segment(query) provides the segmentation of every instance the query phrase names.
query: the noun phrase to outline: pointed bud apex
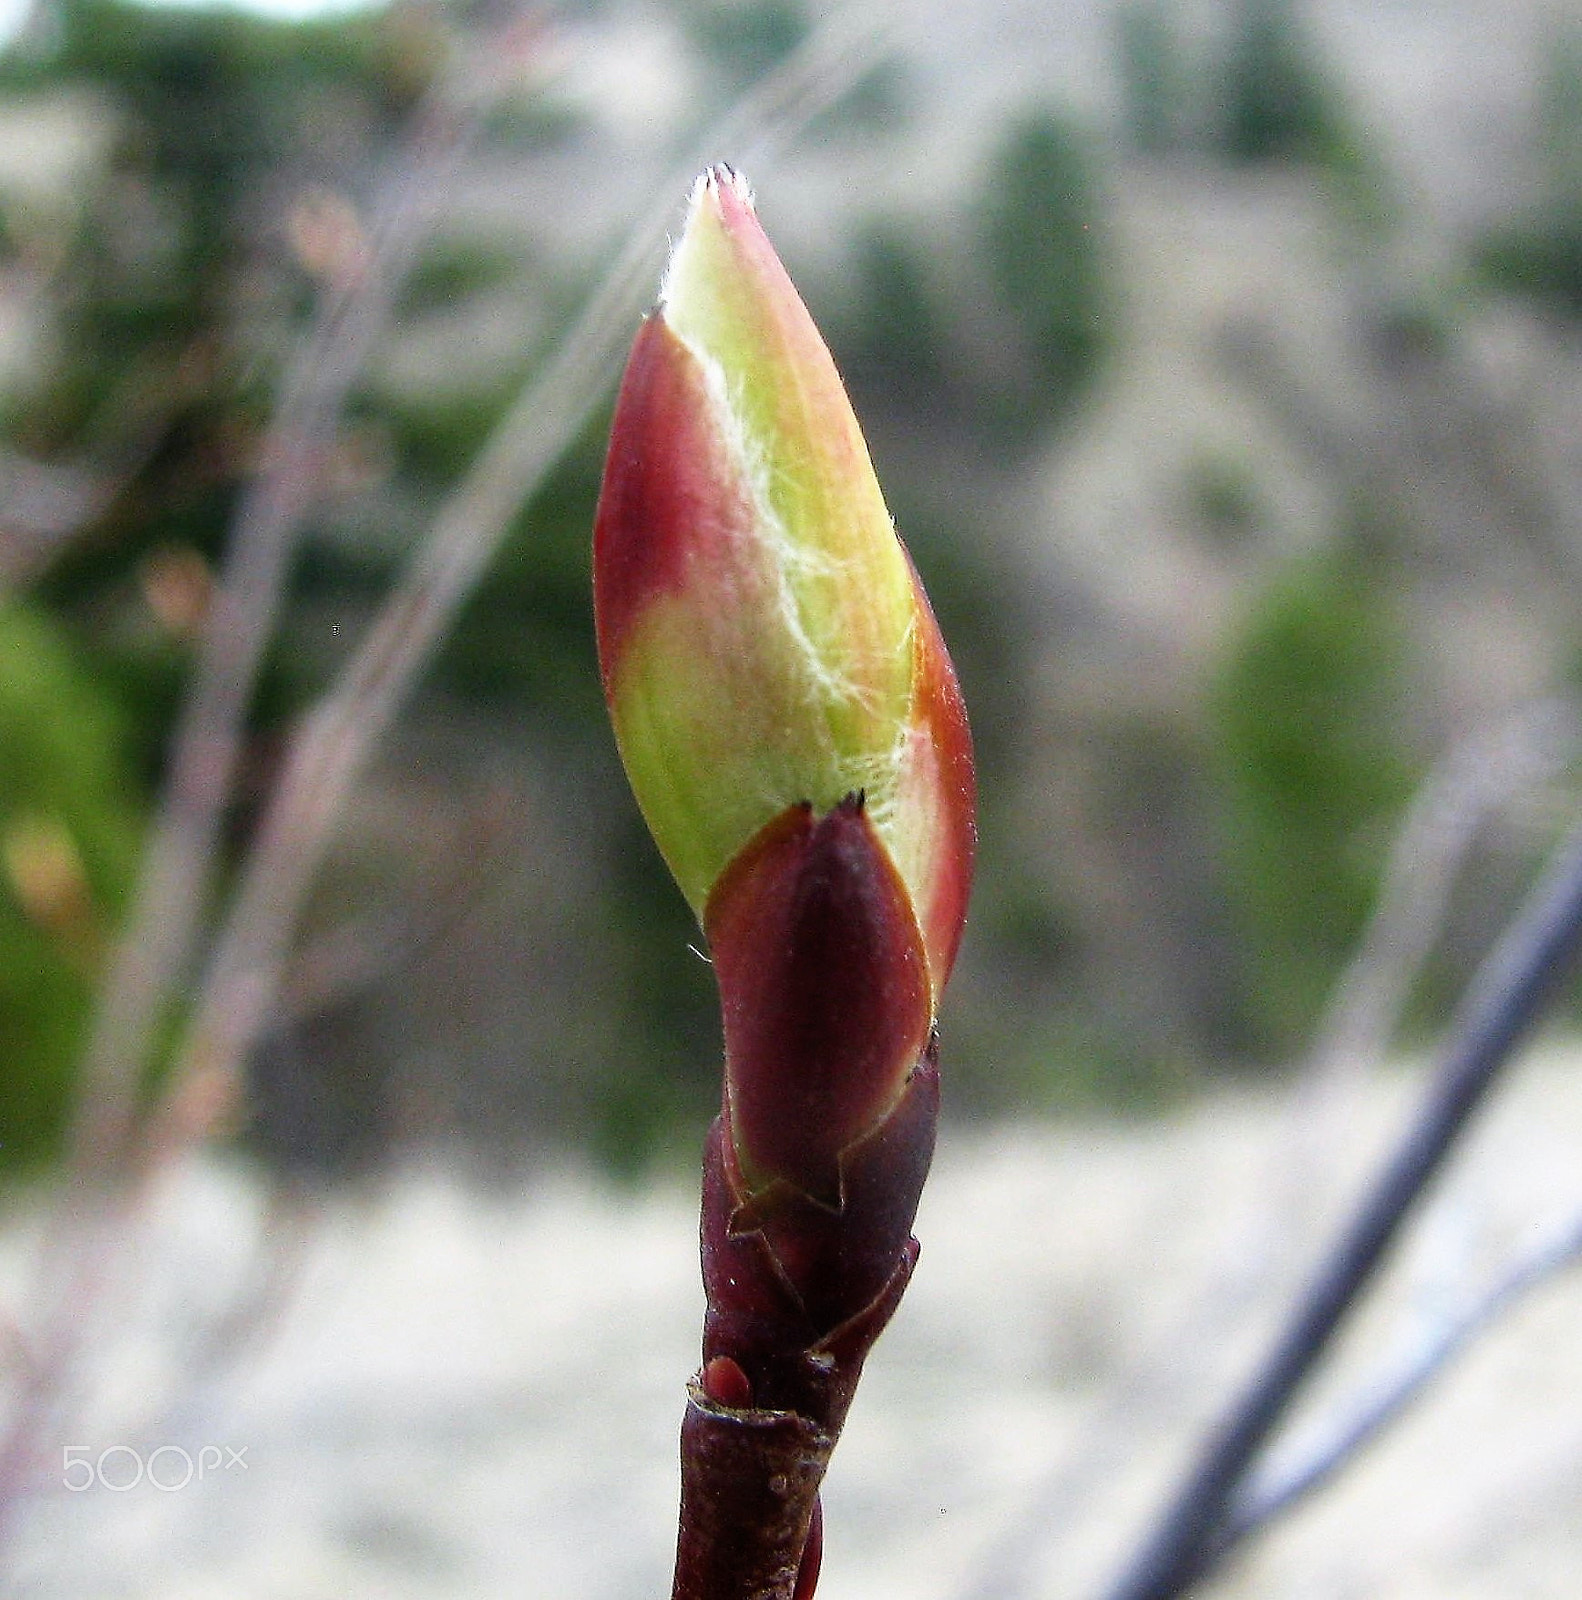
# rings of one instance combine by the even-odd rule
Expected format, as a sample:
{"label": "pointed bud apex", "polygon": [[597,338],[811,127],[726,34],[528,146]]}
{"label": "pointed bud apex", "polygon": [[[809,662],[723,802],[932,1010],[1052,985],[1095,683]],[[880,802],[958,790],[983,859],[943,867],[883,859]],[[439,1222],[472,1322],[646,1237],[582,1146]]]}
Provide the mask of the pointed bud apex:
{"label": "pointed bud apex", "polygon": [[[595,593],[601,669],[618,741],[635,793],[661,850],[700,920],[728,866],[792,805],[809,805],[796,849],[811,846],[814,816],[834,815],[844,795],[864,792],[859,899],[890,873],[924,952],[924,1017],[930,1018],[958,946],[972,868],[974,789],[969,734],[957,684],[927,600],[890,522],[860,431],[829,353],[757,221],[746,184],[720,167],[700,178],[655,311],[639,331],[618,399],[595,533]],[[841,854],[852,829],[843,821],[816,849]]]}

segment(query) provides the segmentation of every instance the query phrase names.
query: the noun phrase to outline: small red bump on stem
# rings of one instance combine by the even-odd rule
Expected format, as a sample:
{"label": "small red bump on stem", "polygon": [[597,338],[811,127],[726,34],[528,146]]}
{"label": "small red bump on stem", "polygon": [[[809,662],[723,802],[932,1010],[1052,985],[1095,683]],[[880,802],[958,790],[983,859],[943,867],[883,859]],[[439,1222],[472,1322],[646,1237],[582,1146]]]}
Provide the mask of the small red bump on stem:
{"label": "small red bump on stem", "polygon": [[740,1409],[752,1405],[752,1386],[740,1364],[728,1356],[716,1356],[705,1365],[702,1374],[702,1386],[708,1397],[719,1405]]}
{"label": "small red bump on stem", "polygon": [[815,1496],[807,1537],[799,1565],[792,1600],[812,1600],[821,1568],[823,1539],[821,1496]]}

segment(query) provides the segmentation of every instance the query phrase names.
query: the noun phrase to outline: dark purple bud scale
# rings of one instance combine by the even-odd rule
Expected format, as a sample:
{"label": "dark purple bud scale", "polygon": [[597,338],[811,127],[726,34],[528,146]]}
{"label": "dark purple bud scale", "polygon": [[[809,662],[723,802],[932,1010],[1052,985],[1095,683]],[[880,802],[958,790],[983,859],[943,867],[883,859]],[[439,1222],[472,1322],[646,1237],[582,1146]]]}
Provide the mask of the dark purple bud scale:
{"label": "dark purple bud scale", "polygon": [[925,951],[910,896],[856,794],[819,819],[808,804],[794,805],[762,830],[728,867],[708,900],[705,922],[721,994],[726,1054],[725,1118],[732,1135],[738,1198],[749,1218],[777,1207],[776,1190],[789,1189],[836,1214],[843,1208],[841,1157],[893,1111],[926,1044],[932,1023],[930,984]]}

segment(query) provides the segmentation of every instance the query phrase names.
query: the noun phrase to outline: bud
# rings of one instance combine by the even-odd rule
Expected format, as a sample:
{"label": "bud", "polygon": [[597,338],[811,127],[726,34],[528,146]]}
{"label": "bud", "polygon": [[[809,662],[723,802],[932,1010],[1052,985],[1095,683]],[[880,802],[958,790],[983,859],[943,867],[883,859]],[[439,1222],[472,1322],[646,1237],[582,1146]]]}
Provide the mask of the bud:
{"label": "bud", "polygon": [[887,512],[854,415],[829,353],[756,220],[748,187],[726,168],[700,178],[655,311],[641,326],[619,391],[594,535],[595,610],[604,689],[627,773],[653,835],[706,932],[721,994],[726,1056],[722,1113],[706,1140],[703,1184],[704,1364],[692,1388],[682,1435],[682,1512],[674,1600],[737,1594],[808,1600],[819,1568],[817,1490],[869,1348],[896,1307],[918,1255],[910,1230],[933,1149],[938,1100],[934,1015],[961,936],[974,849],[974,778],[964,706],[933,614]]}
{"label": "bud", "polygon": [[595,604],[602,675],[619,746],[639,805],[681,889],[706,927],[708,900],[729,864],[765,826],[799,803],[825,816],[850,793],[862,793],[867,821],[900,878],[923,941],[931,1012],[954,960],[965,910],[974,842],[971,746],[961,697],[931,609],[889,518],[860,431],[829,352],[757,221],[747,185],[727,168],[700,177],[654,313],[642,325],[620,389],[595,530]]}

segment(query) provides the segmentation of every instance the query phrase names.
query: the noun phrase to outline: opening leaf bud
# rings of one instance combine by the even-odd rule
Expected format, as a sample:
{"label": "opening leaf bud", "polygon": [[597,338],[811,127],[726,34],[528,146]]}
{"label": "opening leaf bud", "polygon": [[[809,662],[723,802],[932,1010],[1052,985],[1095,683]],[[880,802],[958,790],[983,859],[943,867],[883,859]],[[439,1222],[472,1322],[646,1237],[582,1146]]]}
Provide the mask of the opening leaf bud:
{"label": "opening leaf bud", "polygon": [[[604,688],[624,763],[645,818],[682,891],[707,929],[711,896],[747,846],[793,806],[809,808],[795,827],[815,854],[856,828],[881,864],[864,867],[879,879],[890,873],[921,948],[924,1030],[954,959],[966,908],[974,844],[974,785],[969,732],[958,686],[928,601],[891,523],[862,436],[830,354],[757,220],[749,188],[721,166],[700,177],[655,310],[641,326],[620,388],[595,529],[595,609]],[[864,801],[824,844],[810,845],[819,825],[855,793]]]}

